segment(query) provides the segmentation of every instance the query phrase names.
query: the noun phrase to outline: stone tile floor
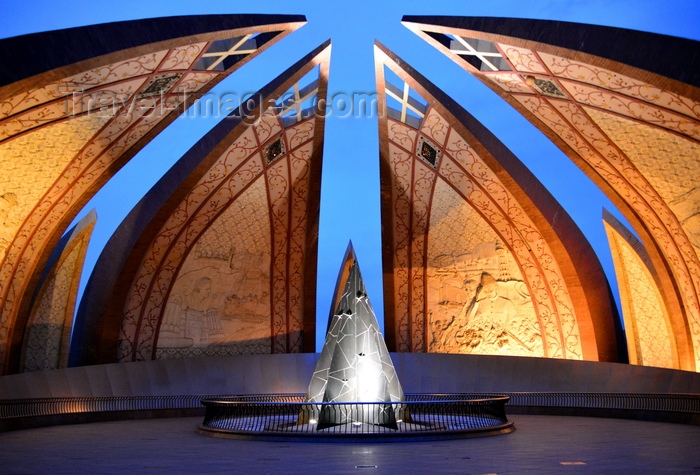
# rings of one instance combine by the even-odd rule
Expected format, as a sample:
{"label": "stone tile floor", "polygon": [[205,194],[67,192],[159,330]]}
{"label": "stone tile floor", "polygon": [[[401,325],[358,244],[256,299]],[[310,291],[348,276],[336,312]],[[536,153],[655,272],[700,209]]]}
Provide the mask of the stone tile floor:
{"label": "stone tile floor", "polygon": [[616,474],[700,473],[700,426],[612,419],[547,416],[511,415],[517,430],[509,434],[483,438],[437,441],[378,443],[255,441],[210,438],[198,434],[194,431],[201,418],[186,418],[111,422],[64,426],[0,433],[0,474],[38,473],[209,473],[276,474],[520,474],[534,473],[577,474],[585,473]]}

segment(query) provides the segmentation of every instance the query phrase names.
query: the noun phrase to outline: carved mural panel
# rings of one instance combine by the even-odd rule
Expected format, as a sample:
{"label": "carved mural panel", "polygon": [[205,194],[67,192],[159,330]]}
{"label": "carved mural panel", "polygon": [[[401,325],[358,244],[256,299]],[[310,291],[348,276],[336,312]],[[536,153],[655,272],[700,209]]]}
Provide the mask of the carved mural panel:
{"label": "carved mural panel", "polygon": [[563,357],[576,359],[581,357],[581,343],[571,300],[556,260],[547,242],[524,210],[511,193],[465,140],[453,131],[447,143],[447,154],[455,158],[455,162],[446,159],[440,172],[492,225],[503,241],[512,251],[518,262],[536,307],[545,340],[545,354],[549,357]]}
{"label": "carved mural panel", "polygon": [[[442,27],[438,31],[453,36],[465,34],[476,40],[493,41],[513,71],[481,71],[429,35],[434,29],[413,26],[414,31],[449,56],[462,67],[495,89],[529,119],[536,118],[533,123],[546,132],[552,132],[558,145],[598,183],[605,182],[619,199],[629,206],[623,210],[634,223],[643,223],[637,231],[644,236],[644,242],[653,241],[657,271],[668,284],[667,291],[674,287],[681,296],[673,305],[682,308],[682,314],[672,315],[675,329],[686,325],[688,332],[677,330],[676,338],[682,338],[679,348],[694,347],[690,353],[682,349],[684,369],[693,358],[693,370],[700,370],[700,264],[697,232],[700,196],[697,191],[698,152],[696,148],[700,137],[700,102],[663,88],[666,79],[652,73],[644,74],[630,66],[599,57],[589,63],[568,58],[567,49],[545,44],[534,46],[535,41],[519,38],[505,39],[500,35]],[[656,86],[629,75],[649,78]],[[531,286],[534,302],[541,300]],[[570,57],[586,57],[573,52]],[[469,186],[465,181],[460,181],[466,190]],[[529,270],[520,263],[525,275]]]}
{"label": "carved mural panel", "polygon": [[[25,297],[34,291],[30,286],[36,263],[44,253],[47,243],[56,239],[61,226],[65,226],[80,205],[122,165],[127,155],[165,119],[172,120],[185,100],[190,104],[216,80],[232,72],[243,57],[252,58],[300,25],[295,23],[281,24],[278,28],[283,34],[247,50],[223,52],[221,58],[235,53],[236,60],[216,71],[202,71],[196,63],[211,45],[211,40],[186,45],[182,39],[174,38],[166,42],[170,47],[154,52],[151,44],[134,47],[134,57],[113,62],[56,80],[31,90],[0,99],[0,147],[14,147],[12,154],[22,157],[32,157],[35,142],[44,150],[55,146],[58,151],[50,153],[51,163],[38,168],[30,164],[26,170],[43,169],[44,175],[27,180],[26,173],[14,173],[18,178],[7,186],[0,182],[0,304],[0,361],[7,363],[6,349],[20,307],[26,303]],[[85,135],[80,143],[65,144],[66,132],[72,127]],[[33,188],[31,199],[23,200],[21,187],[30,182]],[[200,38],[221,39],[221,32],[201,33]],[[267,27],[250,26],[239,30],[252,34]],[[25,163],[14,159],[15,165],[3,169],[20,169]],[[101,61],[92,59],[92,65]]]}
{"label": "carved mural panel", "polygon": [[[698,201],[695,183],[683,184],[695,178],[698,161],[697,141],[700,136],[700,103],[609,69],[530,49],[497,44],[531,90],[524,91],[515,74],[472,72],[482,79],[496,84],[544,123],[596,170],[648,226],[648,230],[667,261],[681,294],[692,343],[696,368],[700,363],[700,304],[697,299],[700,286],[700,261],[698,257]],[[561,89],[562,94],[545,99],[546,94],[537,88],[537,81],[549,81]],[[652,149],[657,148],[665,158],[653,157]],[[673,175],[680,176],[677,185],[673,184]]]}
{"label": "carved mural panel", "polygon": [[527,288],[513,256],[505,247],[489,224],[445,182],[439,181],[436,187],[431,210],[431,227],[428,240],[427,299],[429,334],[429,351],[447,353],[488,354],[503,354],[525,356],[544,356],[541,333],[538,320]]}
{"label": "carved mural panel", "polygon": [[[220,176],[221,167],[214,167],[212,172],[216,177],[214,184],[209,176],[205,176],[182,203],[163,228],[144,258],[140,272],[137,276],[126,305],[120,345],[120,359],[131,358],[142,360],[150,359],[164,302],[173,280],[176,276],[179,264],[199,235],[221,210],[227,207],[229,203],[260,175],[263,169],[262,158],[256,154],[229,176]],[[212,192],[210,185],[220,183]],[[230,157],[230,153],[224,153],[224,157]]]}
{"label": "carved mural panel", "polygon": [[[181,71],[201,49],[201,45],[187,45],[148,54],[90,70],[0,101],[0,137],[1,161],[11,160],[6,170],[14,169],[17,173],[5,174],[6,183],[0,185],[0,260],[0,302],[2,309],[0,320],[0,360],[4,358],[9,332],[36,262],[44,250],[45,241],[50,239],[76,205],[114,170],[123,154],[187,99],[185,87],[193,87],[187,93],[195,92],[217,77],[218,73],[200,73],[184,77],[182,72],[176,73],[167,88],[147,97],[139,92],[150,80],[150,75],[164,71],[167,65]],[[41,176],[26,177],[37,170],[42,170]],[[24,189],[28,184],[31,188],[26,194]],[[47,149],[55,150],[47,154]]]}
{"label": "carved mural panel", "polygon": [[[391,171],[393,263],[394,286],[393,307],[398,350],[520,355],[582,358],[581,343],[572,303],[557,264],[547,243],[520,205],[481,158],[435,109],[429,107],[419,131],[394,120],[388,120],[388,160]],[[433,152],[435,164],[423,161],[415,143],[428,143]]]}
{"label": "carved mural panel", "polygon": [[208,354],[257,354],[270,352],[270,289],[269,285],[270,263],[270,224],[267,211],[267,199],[264,179],[259,179],[223,212],[201,236],[192,249],[179,271],[167,301],[159,333],[156,358],[187,357]]}
{"label": "carved mural panel", "polygon": [[156,339],[155,357],[159,358],[302,351],[303,287],[306,257],[310,161],[313,154],[314,124],[313,117],[283,130],[276,113],[267,112],[252,126],[243,129],[234,142],[212,165],[168,218],[145,254],[125,304],[119,351],[120,361],[151,359]]}

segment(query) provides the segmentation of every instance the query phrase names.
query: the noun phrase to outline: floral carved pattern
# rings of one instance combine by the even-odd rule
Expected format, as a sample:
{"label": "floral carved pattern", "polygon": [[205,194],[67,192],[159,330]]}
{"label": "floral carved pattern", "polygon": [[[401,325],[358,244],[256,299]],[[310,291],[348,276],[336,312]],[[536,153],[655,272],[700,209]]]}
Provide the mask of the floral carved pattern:
{"label": "floral carved pattern", "polygon": [[520,205],[491,170],[462,137],[458,135],[434,109],[429,108],[420,131],[439,144],[443,153],[437,173],[420,162],[414,151],[417,134],[405,125],[391,120],[387,121],[389,141],[389,164],[392,171],[392,190],[394,269],[394,315],[398,351],[428,351],[427,336],[428,315],[434,311],[426,312],[427,264],[427,238],[431,227],[430,214],[432,195],[438,179],[443,180],[481,215],[511,251],[521,270],[534,304],[540,327],[535,333],[541,333],[544,354],[548,357],[582,359],[581,341],[571,299],[553,254],[544,238]]}
{"label": "floral carved pattern", "polygon": [[696,357],[696,363],[700,368],[700,308],[698,304],[697,291],[700,287],[700,265],[692,246],[677,220],[665,202],[631,162],[628,157],[618,150],[611,142],[593,123],[585,112],[578,105],[563,101],[547,101],[537,97],[516,96],[523,106],[541,120],[593,167],[597,172],[629,205],[645,221],[649,232],[660,248],[667,260],[672,264],[671,269],[681,291],[686,311]]}
{"label": "floral carved pattern", "polygon": [[2,301],[2,317],[0,321],[0,340],[5,341],[8,335],[7,329],[17,310],[15,304],[20,301],[29,276],[39,255],[43,250],[42,244],[60,225],[64,216],[71,211],[74,205],[103,175],[121,154],[161,120],[164,116],[153,114],[145,118],[135,113],[120,115],[100,130],[96,136],[90,140],[67,166],[61,175],[44,195],[31,213],[25,220],[10,246],[0,269],[0,288],[4,293]]}
{"label": "floral carved pattern", "polygon": [[695,119],[700,119],[700,103],[679,95],[615,72],[588,64],[545,53],[539,53],[543,63],[553,75],[563,79],[568,79],[599,87],[612,92],[633,98],[674,111]]}
{"label": "floral carved pattern", "polygon": [[[19,139],[38,137],[47,126],[89,118],[99,118],[103,123],[71,158],[57,179],[40,191],[41,197],[31,203],[25,200],[31,211],[21,218],[22,224],[8,242],[8,248],[0,267],[0,302],[2,309],[0,320],[0,357],[5,361],[6,345],[17,311],[36,264],[49,240],[53,239],[68,217],[77,212],[76,206],[83,201],[121,166],[122,157],[172,112],[177,110],[187,97],[185,87],[193,86],[192,92],[199,90],[219,74],[210,73],[187,78],[188,84],[175,82],[166,90],[156,96],[138,99],[138,93],[154,75],[168,74],[169,67],[183,72],[203,48],[204,44],[184,45],[171,50],[164,50],[92,69],[10,98],[0,100],[0,141],[8,145]],[[43,151],[32,152],[27,149],[27,154],[36,153],[39,158]]]}
{"label": "floral carved pattern", "polygon": [[431,109],[421,125],[421,131],[427,135],[439,146],[443,146],[447,137],[449,126],[439,114]]}
{"label": "floral carved pattern", "polygon": [[[7,120],[26,110],[38,107],[57,101],[65,109],[65,102],[67,98],[73,99],[72,93],[81,94],[89,90],[139,76],[144,76],[154,73],[167,53],[167,50],[145,55],[135,58],[86,71],[39,88],[22,93],[7,99],[0,100],[0,124],[4,124]],[[0,135],[0,139],[7,138]]]}
{"label": "floral carved pattern", "polygon": [[95,222],[95,218],[89,215],[74,232],[55,265],[49,272],[37,295],[37,299],[32,307],[25,336],[22,359],[24,372],[54,369],[67,366],[70,336],[77,292],[82,271],[82,265]]}
{"label": "floral carved pattern", "polygon": [[[411,235],[411,217],[412,159],[410,154],[390,143],[389,148],[389,160],[392,171],[392,205],[393,239],[394,294],[395,316],[397,332],[397,351],[411,351],[412,347],[410,333],[411,324],[409,284],[410,280],[409,246]],[[398,134],[396,135],[405,145],[408,139],[412,150],[413,142],[409,138],[410,134]],[[404,128],[403,124],[399,124],[390,122],[395,129]]]}
{"label": "floral carved pattern", "polygon": [[[262,154],[263,142],[282,129],[278,119],[272,114],[267,114],[254,126],[245,128],[234,142],[209,169],[170,216],[150,245],[142,260],[125,304],[119,350],[119,361],[149,360],[155,357],[159,324],[164,317],[165,303],[178,275],[182,263],[205,230],[258,179],[264,179],[271,232],[269,256],[269,307],[265,313],[271,316],[271,338],[268,351],[277,352],[302,351],[303,270],[306,252],[307,205],[309,185],[309,163],[312,157],[313,129],[306,121],[295,125],[288,133],[299,145],[288,153],[286,159],[279,159],[266,168]],[[242,254],[231,256],[232,261],[240,259],[256,260],[243,249]],[[209,354],[211,349],[195,348],[192,354]],[[164,350],[159,353],[164,357],[177,350]],[[247,295],[230,295],[231,299],[244,299]]]}
{"label": "floral carved pattern", "polygon": [[[304,263],[307,252],[306,247],[307,225],[309,217],[307,210],[310,180],[309,174],[310,162],[313,152],[312,142],[307,143],[290,153],[290,171],[292,184],[291,193],[290,235],[289,243],[288,292],[288,314],[290,339],[288,352],[302,352],[303,311],[304,297],[303,286],[305,270]],[[307,133],[311,134],[313,130],[306,127]],[[291,147],[295,142],[288,139]],[[308,135],[307,140],[311,139],[313,135]],[[294,135],[299,138],[299,133]]]}
{"label": "floral carved pattern", "polygon": [[[588,64],[548,53],[531,50],[525,55],[523,49],[499,44],[517,71],[535,73],[542,79],[558,82],[572,98],[564,100],[549,99],[540,95],[534,89],[525,95],[511,87],[511,83],[494,79],[493,74],[469,70],[484,82],[488,81],[501,87],[503,95],[511,97],[521,104],[520,110],[532,114],[542,122],[538,126],[550,129],[602,178],[629,207],[644,225],[646,233],[657,245],[668,266],[679,291],[694,353],[695,367],[700,369],[700,305],[698,301],[700,286],[700,262],[690,240],[695,237],[689,223],[699,206],[696,195],[689,194],[678,199],[685,200],[682,205],[666,202],[649,182],[654,182],[654,177],[645,175],[642,164],[638,167],[633,157],[628,157],[591,117],[598,117],[605,113],[674,134],[674,141],[685,140],[697,144],[700,139],[700,103],[691,99],[598,65]],[[666,176],[682,173],[687,163],[670,156],[668,160],[660,158]],[[614,69],[620,65],[609,61]]]}
{"label": "floral carved pattern", "polygon": [[561,83],[578,103],[592,106],[617,113],[650,124],[672,130],[696,140],[700,140],[700,124],[696,118],[691,118],[623,95],[613,93],[583,84],[566,81],[561,81]]}
{"label": "floral carved pattern", "polygon": [[184,70],[189,69],[205,48],[207,44],[205,41],[200,43],[185,45],[171,50],[167,58],[161,66],[161,69],[168,70]]}
{"label": "floral carved pattern", "polygon": [[287,305],[287,265],[289,250],[287,243],[287,236],[290,212],[289,207],[290,196],[289,195],[290,181],[288,164],[287,160],[278,160],[266,171],[266,177],[270,206],[270,215],[272,230],[272,279],[271,284],[272,306],[272,325],[273,347],[275,353],[285,352],[287,345],[287,336],[288,332],[286,315]]}
{"label": "floral carved pattern", "polygon": [[533,51],[528,49],[502,44],[498,44],[500,48],[516,70],[522,72],[537,73],[539,74],[546,73],[546,69],[542,65]]}
{"label": "floral carved pattern", "polygon": [[507,91],[511,92],[524,93],[528,94],[534,91],[526,84],[521,75],[514,73],[494,73],[492,74],[485,75],[486,78],[492,81],[497,85]]}
{"label": "floral carved pattern", "polygon": [[432,195],[436,177],[434,172],[425,165],[416,161],[414,166],[412,208],[411,251],[411,289],[412,333],[411,337],[412,343],[412,351],[421,352],[426,351],[425,334],[425,324],[426,320],[425,307],[426,268],[427,252],[426,248],[429,225],[429,213]]}
{"label": "floral carved pattern", "polygon": [[642,245],[637,241],[630,242],[620,234],[616,225],[604,221],[606,233],[610,242],[610,247],[614,257],[615,271],[619,285],[628,346],[630,347],[630,363],[635,364],[679,369],[673,355],[674,343],[667,311],[657,286],[646,263],[647,259],[640,256],[635,247]]}

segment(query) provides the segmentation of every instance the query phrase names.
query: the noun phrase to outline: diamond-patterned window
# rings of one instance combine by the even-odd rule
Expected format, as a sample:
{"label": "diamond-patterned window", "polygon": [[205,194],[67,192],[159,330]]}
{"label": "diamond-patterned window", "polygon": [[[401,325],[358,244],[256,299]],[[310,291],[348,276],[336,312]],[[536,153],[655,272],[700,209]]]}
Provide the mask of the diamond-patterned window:
{"label": "diamond-patterned window", "polygon": [[440,149],[433,143],[429,140],[421,135],[418,140],[416,149],[416,153],[421,159],[432,167],[437,168],[439,160],[441,153]]}
{"label": "diamond-patterned window", "polygon": [[394,73],[385,67],[385,85],[388,117],[402,122],[414,128],[418,129],[425,115],[427,108],[427,102]]}
{"label": "diamond-patterned window", "polygon": [[162,95],[168,92],[171,88],[180,78],[183,74],[176,74],[172,75],[163,75],[155,76],[145,88],[138,94],[137,98],[142,98]]}
{"label": "diamond-patterned window", "polygon": [[532,76],[525,76],[525,81],[528,85],[532,86],[543,95],[559,98],[567,98],[558,85],[552,80],[544,78],[539,78]]}
{"label": "diamond-patterned window", "polygon": [[280,137],[275,140],[265,147],[264,151],[264,155],[266,160],[268,164],[270,164],[285,154],[285,149],[284,144],[281,137]]}

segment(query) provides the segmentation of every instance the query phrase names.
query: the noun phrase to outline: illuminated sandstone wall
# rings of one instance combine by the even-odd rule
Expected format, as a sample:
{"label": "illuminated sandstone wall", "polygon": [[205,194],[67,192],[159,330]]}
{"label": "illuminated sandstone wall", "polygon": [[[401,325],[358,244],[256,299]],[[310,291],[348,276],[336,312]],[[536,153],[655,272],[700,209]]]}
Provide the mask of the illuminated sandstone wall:
{"label": "illuminated sandstone wall", "polygon": [[630,364],[634,364],[679,369],[676,352],[675,342],[667,311],[658,287],[653,277],[648,257],[641,243],[617,220],[606,212],[604,216],[604,223],[614,261],[625,325]]}
{"label": "illuminated sandstone wall", "polygon": [[388,107],[386,116],[380,116],[380,141],[382,161],[383,224],[385,285],[385,314],[388,338],[397,351],[424,351],[532,356],[574,359],[596,359],[616,346],[610,340],[614,331],[612,303],[600,283],[605,281],[602,272],[580,232],[546,191],[538,188],[531,197],[517,181],[522,179],[530,190],[539,185],[519,161],[465,111],[443,106],[433,94],[445,95],[380,45],[375,48],[378,91]]}
{"label": "illuminated sandstone wall", "polygon": [[225,353],[254,354],[270,353],[271,348],[269,342],[271,325],[270,306],[270,225],[264,179],[259,179],[236,200],[201,236],[182,265],[167,301],[158,340],[157,358],[196,356],[215,352],[225,346]]}
{"label": "illuminated sandstone wall", "polygon": [[[693,78],[693,70],[684,75],[682,64],[668,58],[665,51],[691,51],[698,46],[689,40],[626,30],[558,22],[508,20],[499,23],[482,18],[461,18],[446,22],[439,18],[415,17],[406,25],[483,82],[510,103],[549,137],[607,194],[632,225],[648,253],[663,304],[668,312],[681,368],[697,371],[700,366],[700,197],[698,175],[700,151],[700,93],[696,85],[681,83],[682,77]],[[635,37],[640,48],[623,48],[626,37]],[[618,43],[613,49],[604,47],[611,39]],[[539,39],[535,32],[542,29]],[[558,33],[566,29],[571,34]],[[638,69],[643,64],[649,70]]]}
{"label": "illuminated sandstone wall", "polygon": [[[388,119],[389,154],[394,183],[394,298],[399,335],[399,349],[426,350],[426,346],[442,352],[521,354],[581,359],[581,341],[572,304],[552,250],[519,202],[464,138],[435,110],[429,110],[419,132],[399,122]],[[442,199],[451,200],[456,212],[463,207],[471,208],[470,220],[453,222],[462,232],[442,241],[440,234],[445,229],[440,213]],[[459,314],[434,295],[434,289],[458,286],[470,286],[475,295],[465,295]],[[484,310],[493,297],[479,294],[483,273],[502,280],[498,308]],[[416,151],[419,140],[427,138],[440,153],[437,173],[420,159]],[[440,263],[437,258],[443,255],[467,260],[456,264],[455,275],[450,283],[448,275],[449,262]],[[491,228],[487,241],[470,243],[468,234],[474,229]],[[499,250],[506,269],[502,278],[498,256]],[[468,269],[471,254],[476,251],[474,269]],[[533,305],[531,291],[538,297]],[[436,338],[448,343],[433,343]],[[432,246],[432,256],[425,245]],[[524,284],[514,289],[517,282]],[[466,299],[475,299],[473,305]]]}
{"label": "illuminated sandstone wall", "polygon": [[428,352],[480,354],[500,354],[524,356],[544,356],[540,325],[527,286],[511,252],[503,245],[495,232],[483,218],[451,188],[445,182],[438,182],[431,209],[431,224],[428,241],[427,300],[429,331]]}
{"label": "illuminated sandstone wall", "polygon": [[[307,212],[315,123],[313,117],[285,129],[279,116],[269,113],[254,126],[247,127],[241,136],[226,150],[192,189],[163,225],[142,260],[124,307],[120,346],[120,360],[149,359],[156,345],[161,348],[156,357],[193,356],[250,352],[260,353],[301,351],[307,228]],[[159,331],[164,331],[164,341],[160,341]],[[247,316],[244,307],[253,312]]]}
{"label": "illuminated sandstone wall", "polygon": [[[3,40],[10,56],[17,54],[15,50],[37,52],[21,59],[26,66],[4,75],[17,81],[0,86],[0,165],[5,173],[0,178],[0,356],[4,372],[18,371],[21,341],[41,268],[70,222],[96,191],[159,131],[204,93],[240,66],[301,25],[300,17],[224,16],[218,18],[197,16],[142,20],[41,33]],[[81,43],[81,50],[70,49]],[[220,49],[231,42],[230,48]]]}
{"label": "illuminated sandstone wall", "polygon": [[97,218],[94,210],[81,220],[66,238],[67,242],[40,288],[31,311],[26,330],[22,350],[22,360],[21,369],[25,372],[62,368],[67,366],[70,339],[72,330],[77,293],[82,273],[83,264],[88,244]]}
{"label": "illuminated sandstone wall", "polygon": [[150,237],[144,253],[136,249],[130,259],[139,263],[124,299],[118,298],[115,305],[121,304],[118,359],[124,361],[236,354],[302,352],[305,347],[313,347],[313,326],[315,297],[317,225],[322,144],[323,116],[315,116],[315,108],[303,109],[302,105],[316,96],[325,97],[330,48],[325,43],[272,83],[277,87],[259,98],[262,110],[256,110],[257,118],[241,121],[231,120],[224,138],[202,157],[197,146],[182,159],[197,160],[203,170],[196,183],[182,182],[170,201],[157,212],[152,229],[144,232]]}

